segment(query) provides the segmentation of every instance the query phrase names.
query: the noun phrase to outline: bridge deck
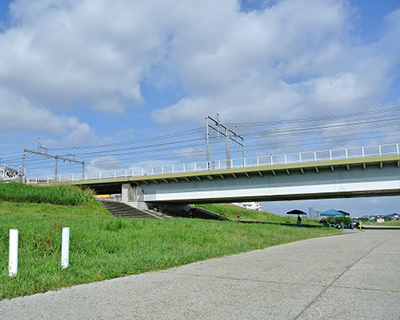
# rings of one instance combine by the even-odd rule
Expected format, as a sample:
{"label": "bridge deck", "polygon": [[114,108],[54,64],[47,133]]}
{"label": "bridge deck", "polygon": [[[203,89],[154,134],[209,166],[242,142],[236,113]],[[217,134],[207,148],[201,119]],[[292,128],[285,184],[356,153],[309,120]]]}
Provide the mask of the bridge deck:
{"label": "bridge deck", "polygon": [[301,172],[303,175],[311,171],[319,173],[319,171],[328,169],[333,172],[338,169],[344,169],[349,171],[356,167],[361,167],[365,170],[371,166],[378,166],[382,168],[385,166],[400,166],[400,155],[390,155],[386,156],[381,156],[362,158],[343,159],[337,160],[319,161],[300,163],[284,164],[227,169],[215,170],[205,170],[193,172],[175,173],[124,177],[97,179],[88,180],[70,181],[63,183],[93,188],[96,192],[103,193],[121,193],[121,184],[128,183],[133,183],[137,185],[164,184],[207,180],[205,181],[223,180],[230,178],[238,179],[240,177],[250,178],[256,176],[261,177],[271,175],[275,176],[283,174],[289,176],[293,173]]}

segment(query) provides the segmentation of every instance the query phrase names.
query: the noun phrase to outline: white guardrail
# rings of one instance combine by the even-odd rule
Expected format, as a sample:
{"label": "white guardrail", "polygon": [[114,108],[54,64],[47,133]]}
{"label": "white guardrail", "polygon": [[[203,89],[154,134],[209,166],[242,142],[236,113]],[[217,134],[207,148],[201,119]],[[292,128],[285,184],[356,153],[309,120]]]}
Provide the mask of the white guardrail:
{"label": "white guardrail", "polygon": [[[127,169],[83,173],[60,175],[57,180],[59,182],[68,181],[91,180],[110,178],[144,176],[165,174],[190,172],[236,168],[264,166],[284,164],[301,163],[321,161],[368,157],[400,154],[399,149],[399,144],[388,144],[375,146],[346,148],[320,151],[313,151],[279,155],[268,155],[249,158],[234,159],[229,161],[225,160],[210,161],[207,166],[207,162],[198,162],[158,166],[145,168],[139,167]],[[32,178],[27,180],[28,183],[33,184],[47,183],[54,182],[54,178]]]}

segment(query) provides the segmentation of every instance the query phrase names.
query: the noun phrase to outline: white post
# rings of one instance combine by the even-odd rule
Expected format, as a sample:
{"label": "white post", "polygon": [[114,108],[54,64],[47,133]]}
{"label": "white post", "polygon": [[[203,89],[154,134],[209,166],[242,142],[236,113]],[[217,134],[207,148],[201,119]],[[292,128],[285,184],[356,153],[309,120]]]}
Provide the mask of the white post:
{"label": "white post", "polygon": [[66,227],[62,229],[62,245],[61,252],[62,250],[61,257],[61,266],[64,270],[65,269],[68,267],[69,263],[69,246],[70,228],[68,227]]}
{"label": "white post", "polygon": [[18,230],[14,229],[10,229],[9,238],[9,276],[12,277],[16,276],[16,275],[18,271]]}

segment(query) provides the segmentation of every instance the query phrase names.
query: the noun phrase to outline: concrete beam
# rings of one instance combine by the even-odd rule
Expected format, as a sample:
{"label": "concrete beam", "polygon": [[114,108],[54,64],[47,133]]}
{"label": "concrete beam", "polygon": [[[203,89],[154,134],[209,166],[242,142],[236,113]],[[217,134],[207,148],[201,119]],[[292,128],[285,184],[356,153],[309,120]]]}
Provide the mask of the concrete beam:
{"label": "concrete beam", "polygon": [[237,177],[233,172],[232,175],[236,180],[237,178]]}
{"label": "concrete beam", "polygon": [[273,170],[271,171],[274,176],[278,176],[277,175],[275,171],[276,170]]}
{"label": "concrete beam", "polygon": [[223,175],[219,175],[222,180],[225,180],[225,177]]}
{"label": "concrete beam", "polygon": [[391,155],[389,156],[377,156],[365,158],[358,158],[312,162],[296,163],[291,164],[273,165],[229,169],[209,170],[184,173],[178,173],[151,175],[144,176],[124,177],[75,181],[65,182],[62,184],[68,184],[82,186],[86,186],[93,189],[102,189],[105,193],[107,189],[111,189],[105,185],[114,186],[113,192],[120,187],[116,185],[133,182],[141,183],[145,181],[151,183],[155,180],[162,181],[162,179],[170,179],[175,178],[183,180],[184,179],[194,179],[197,177],[205,177],[208,175],[217,176],[224,175],[227,179],[232,173],[239,174],[247,172],[250,176],[252,172],[256,173],[261,172],[264,176],[268,176],[267,173],[274,171],[275,173],[287,169],[291,171],[293,176],[293,170],[298,169],[303,172],[309,169],[315,169],[315,165],[321,168],[334,166],[336,171],[341,167],[362,165],[364,162],[369,168],[369,165],[379,165],[379,162],[388,163],[393,163],[399,167],[400,167],[400,155]]}
{"label": "concrete beam", "polygon": [[334,166],[331,166],[331,171],[334,172],[335,170]]}
{"label": "concrete beam", "polygon": [[263,177],[263,176],[262,172],[259,171],[258,174],[261,176],[259,177]]}
{"label": "concrete beam", "polygon": [[167,179],[163,179],[164,182],[168,184],[169,184],[169,181]]}
{"label": "concrete beam", "polygon": [[290,169],[286,169],[287,176],[288,174],[290,177],[291,174],[289,170]]}
{"label": "concrete beam", "polygon": [[366,163],[363,163],[363,169],[366,170],[367,168],[367,167]]}
{"label": "concrete beam", "polygon": [[246,171],[245,173],[246,177],[249,178],[250,178],[250,176]]}
{"label": "concrete beam", "polygon": [[305,172],[303,168],[300,168],[301,173],[302,173],[304,176]]}
{"label": "concrete beam", "polygon": [[318,167],[315,167],[316,172],[319,173],[320,172]]}

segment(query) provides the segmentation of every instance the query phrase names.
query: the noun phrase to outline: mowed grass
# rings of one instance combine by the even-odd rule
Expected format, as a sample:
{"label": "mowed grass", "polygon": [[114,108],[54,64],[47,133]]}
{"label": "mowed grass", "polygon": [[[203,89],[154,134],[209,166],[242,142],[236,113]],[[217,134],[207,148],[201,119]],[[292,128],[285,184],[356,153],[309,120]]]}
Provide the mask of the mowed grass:
{"label": "mowed grass", "polygon": [[[178,219],[158,220],[113,218],[94,198],[93,193],[72,187],[45,187],[10,184],[0,184],[0,299],[6,299],[59,289],[65,287],[177,266],[196,261],[247,251],[309,238],[329,235],[338,233],[333,229],[311,228],[296,228],[289,226],[257,224],[244,224],[233,221],[216,221],[192,219]],[[8,274],[9,229],[19,229],[19,263],[17,276],[12,278]],[[67,269],[61,270],[61,235],[63,227],[70,227],[70,264]],[[237,210],[229,214],[236,217]]]}
{"label": "mowed grass", "polygon": [[[235,220],[237,219],[237,215],[239,212],[241,221],[253,221],[273,223],[280,224],[287,224],[285,223],[293,224],[297,223],[297,216],[281,216],[266,212],[261,212],[254,210],[250,210],[237,206],[230,204],[200,204],[195,206],[197,206],[211,211],[222,215],[230,219]],[[302,224],[315,226],[320,225],[317,219],[310,219],[306,217],[302,216]]]}
{"label": "mowed grass", "polygon": [[[58,289],[64,287],[150,271],[164,269],[210,258],[228,255],[309,238],[336,234],[335,230],[258,224],[243,224],[232,221],[216,221],[193,219],[172,219],[164,220],[130,219],[69,214],[66,212],[60,215],[15,213],[0,213],[0,299],[10,298]],[[8,247],[9,229],[19,229],[19,267],[17,276],[13,278],[8,277]],[[64,270],[60,268],[61,242],[61,229],[66,226],[70,227],[71,240],[70,247],[70,266]]]}

